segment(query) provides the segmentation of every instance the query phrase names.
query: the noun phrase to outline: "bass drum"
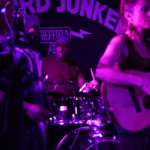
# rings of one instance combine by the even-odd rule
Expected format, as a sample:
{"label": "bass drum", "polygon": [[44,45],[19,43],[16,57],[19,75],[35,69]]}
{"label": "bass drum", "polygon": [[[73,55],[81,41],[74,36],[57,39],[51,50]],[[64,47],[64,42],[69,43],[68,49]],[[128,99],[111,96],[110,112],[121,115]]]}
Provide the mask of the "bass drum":
{"label": "bass drum", "polygon": [[104,132],[96,129],[95,131],[95,128],[87,127],[81,127],[72,131],[64,136],[57,146],[56,150],[122,150],[120,144],[120,142],[111,138],[106,136]]}
{"label": "bass drum", "polygon": [[115,140],[104,140],[100,141],[97,143],[91,145],[87,148],[84,150],[122,150],[120,144],[120,142]]}

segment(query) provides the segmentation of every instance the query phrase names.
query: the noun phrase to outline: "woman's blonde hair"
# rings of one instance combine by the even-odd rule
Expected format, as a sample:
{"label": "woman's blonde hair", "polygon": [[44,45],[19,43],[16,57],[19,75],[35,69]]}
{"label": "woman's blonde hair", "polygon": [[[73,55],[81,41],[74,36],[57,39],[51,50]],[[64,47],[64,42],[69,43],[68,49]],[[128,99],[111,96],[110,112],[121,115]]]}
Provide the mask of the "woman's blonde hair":
{"label": "woman's blonde hair", "polygon": [[121,22],[120,30],[119,31],[120,33],[124,32],[129,28],[131,28],[131,30],[133,30],[133,26],[131,27],[128,25],[128,21],[125,16],[126,15],[124,15],[126,11],[131,12],[133,11],[133,7],[137,4],[138,0],[121,0],[120,5],[120,17],[119,18]]}
{"label": "woman's blonde hair", "polygon": [[[128,23],[128,21],[125,16],[124,13],[127,11],[132,13],[133,9],[133,7],[137,4],[138,0],[121,0],[120,5],[120,16],[119,18],[121,22],[119,33],[123,33],[124,32],[128,29],[130,30],[131,34],[134,34],[134,26],[131,27]],[[143,40],[147,45],[150,49],[150,29],[145,29],[143,35]]]}

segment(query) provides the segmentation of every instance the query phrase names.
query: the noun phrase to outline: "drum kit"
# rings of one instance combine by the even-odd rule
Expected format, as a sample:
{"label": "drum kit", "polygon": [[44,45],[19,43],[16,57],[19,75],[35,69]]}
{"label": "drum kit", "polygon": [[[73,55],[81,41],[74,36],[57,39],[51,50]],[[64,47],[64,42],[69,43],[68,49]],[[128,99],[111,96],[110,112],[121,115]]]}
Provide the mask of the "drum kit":
{"label": "drum kit", "polygon": [[[53,132],[55,132],[55,139],[52,139],[54,144],[51,145],[50,149],[53,150],[121,150],[119,141],[115,139],[116,135],[108,136],[105,130],[105,127],[109,124],[111,124],[111,120],[109,116],[107,114],[107,109],[104,104],[101,97],[99,96],[92,97],[86,96],[68,96],[70,97],[65,97],[50,99],[50,105],[52,113],[52,115],[49,119],[49,127],[53,127]],[[78,87],[74,82],[55,80],[48,80],[50,81],[45,81],[45,85],[48,92],[48,93],[53,92],[57,92],[60,90],[72,90]],[[61,135],[60,135],[62,131],[65,132]],[[54,131],[55,130],[60,130],[58,131]],[[54,135],[49,135],[52,136]]]}

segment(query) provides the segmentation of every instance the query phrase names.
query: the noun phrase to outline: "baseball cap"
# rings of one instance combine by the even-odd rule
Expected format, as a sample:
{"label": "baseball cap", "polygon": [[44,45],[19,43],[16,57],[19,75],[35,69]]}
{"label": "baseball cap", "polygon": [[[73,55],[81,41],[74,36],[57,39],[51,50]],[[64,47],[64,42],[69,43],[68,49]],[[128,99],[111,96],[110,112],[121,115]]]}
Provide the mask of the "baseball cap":
{"label": "baseball cap", "polygon": [[58,36],[55,43],[57,45],[59,45],[71,47],[70,42],[71,37],[70,39],[70,37],[65,35],[60,35],[62,36]]}

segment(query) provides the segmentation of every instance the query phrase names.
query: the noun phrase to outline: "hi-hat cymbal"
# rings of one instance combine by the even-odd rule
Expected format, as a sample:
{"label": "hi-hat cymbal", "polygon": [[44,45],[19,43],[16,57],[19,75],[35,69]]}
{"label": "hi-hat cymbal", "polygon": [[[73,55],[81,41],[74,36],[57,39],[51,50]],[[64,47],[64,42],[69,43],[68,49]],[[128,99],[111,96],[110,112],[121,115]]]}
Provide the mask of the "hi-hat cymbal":
{"label": "hi-hat cymbal", "polygon": [[76,89],[78,86],[75,82],[71,81],[58,80],[49,79],[48,81],[47,79],[44,83],[46,87],[47,92],[57,92],[61,90],[61,91],[72,90]]}

